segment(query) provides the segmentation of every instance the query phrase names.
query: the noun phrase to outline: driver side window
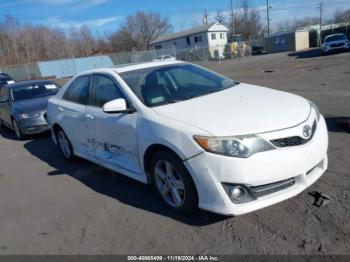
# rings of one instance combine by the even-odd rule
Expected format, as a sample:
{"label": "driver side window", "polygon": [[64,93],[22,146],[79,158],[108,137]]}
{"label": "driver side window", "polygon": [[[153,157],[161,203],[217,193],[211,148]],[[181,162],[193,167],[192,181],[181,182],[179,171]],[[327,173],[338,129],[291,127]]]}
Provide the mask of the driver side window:
{"label": "driver side window", "polygon": [[120,98],[125,98],[120,90],[119,86],[117,86],[115,82],[109,77],[104,75],[93,75],[92,86],[92,91],[91,100],[90,104],[97,107],[103,107],[104,104],[110,101]]}

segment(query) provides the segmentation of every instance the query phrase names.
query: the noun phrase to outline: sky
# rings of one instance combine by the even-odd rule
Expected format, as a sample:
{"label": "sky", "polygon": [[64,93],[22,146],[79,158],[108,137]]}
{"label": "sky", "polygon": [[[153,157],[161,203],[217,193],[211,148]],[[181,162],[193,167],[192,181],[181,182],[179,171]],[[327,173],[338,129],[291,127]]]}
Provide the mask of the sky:
{"label": "sky", "polygon": [[[204,10],[207,9],[209,16],[209,21],[213,21],[214,17],[218,10],[226,11],[230,10],[230,0],[132,0],[0,0],[0,21],[7,15],[11,15],[15,17],[22,23],[42,24],[50,26],[57,26],[65,28],[72,26],[88,25],[94,33],[101,34],[117,30],[124,21],[126,16],[134,13],[138,11],[151,11],[158,12],[162,15],[168,17],[173,26],[174,31],[177,31],[199,25],[203,23]],[[309,16],[319,16],[319,10],[316,8],[320,1],[324,2],[324,14],[325,18],[331,17],[336,10],[341,10],[350,9],[350,0],[269,0],[271,8],[270,10],[271,24],[272,28],[276,28],[277,25],[285,20],[292,20]],[[259,10],[263,22],[266,22],[266,0],[249,0]],[[233,9],[239,9],[240,0],[233,0]]]}

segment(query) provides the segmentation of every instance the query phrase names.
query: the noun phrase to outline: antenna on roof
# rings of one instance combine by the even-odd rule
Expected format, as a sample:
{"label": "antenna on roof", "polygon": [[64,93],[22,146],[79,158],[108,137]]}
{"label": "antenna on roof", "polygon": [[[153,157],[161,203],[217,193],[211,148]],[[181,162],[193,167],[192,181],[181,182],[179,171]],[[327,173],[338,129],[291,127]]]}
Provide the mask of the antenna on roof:
{"label": "antenna on roof", "polygon": [[205,9],[204,18],[204,23],[207,24],[208,24],[208,18],[207,9]]}

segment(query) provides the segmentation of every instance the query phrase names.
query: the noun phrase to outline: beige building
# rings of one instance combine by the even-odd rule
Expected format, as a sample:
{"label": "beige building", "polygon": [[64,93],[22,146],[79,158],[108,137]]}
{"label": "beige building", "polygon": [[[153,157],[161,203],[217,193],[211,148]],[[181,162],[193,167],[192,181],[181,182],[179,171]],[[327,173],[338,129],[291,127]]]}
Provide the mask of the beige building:
{"label": "beige building", "polygon": [[265,49],[267,53],[281,52],[288,51],[297,51],[307,49],[310,47],[309,40],[309,32],[305,30],[301,31],[289,32],[284,32],[276,33],[270,36],[265,38],[264,45],[264,49]]}

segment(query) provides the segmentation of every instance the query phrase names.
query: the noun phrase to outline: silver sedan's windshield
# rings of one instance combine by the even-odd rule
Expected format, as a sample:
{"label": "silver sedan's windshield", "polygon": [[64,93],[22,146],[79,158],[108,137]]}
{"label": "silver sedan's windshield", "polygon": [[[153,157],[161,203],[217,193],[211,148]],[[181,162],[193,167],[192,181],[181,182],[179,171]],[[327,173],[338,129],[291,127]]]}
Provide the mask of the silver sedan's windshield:
{"label": "silver sedan's windshield", "polygon": [[125,72],[120,74],[123,79],[142,102],[146,105],[150,107],[187,100],[193,98],[220,91],[232,87],[237,84],[237,82],[197,66],[189,64],[178,64],[174,65],[147,68]]}

